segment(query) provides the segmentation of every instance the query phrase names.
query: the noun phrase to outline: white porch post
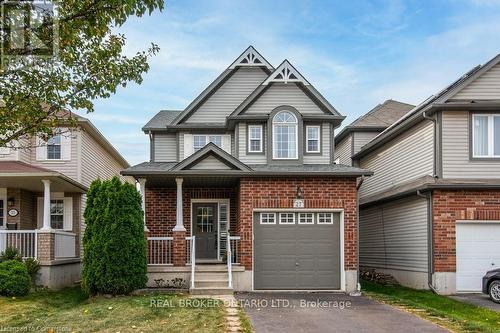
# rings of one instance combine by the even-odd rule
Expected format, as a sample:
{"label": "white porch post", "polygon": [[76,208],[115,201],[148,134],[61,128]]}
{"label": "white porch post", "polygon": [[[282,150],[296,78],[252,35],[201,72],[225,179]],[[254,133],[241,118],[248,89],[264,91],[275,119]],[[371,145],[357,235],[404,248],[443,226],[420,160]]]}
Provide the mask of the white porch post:
{"label": "white porch post", "polygon": [[141,197],[142,199],[142,203],[141,203],[144,216],[144,231],[149,232],[149,229],[147,228],[146,221],[146,212],[145,199],[146,201],[145,192],[146,191],[145,189],[146,179],[144,178],[140,178],[139,181]]}
{"label": "white porch post", "polygon": [[176,225],[173,229],[173,231],[186,231],[186,230],[183,224],[183,201],[182,188],[183,178],[176,178],[177,189],[176,206]]}
{"label": "white porch post", "polygon": [[42,181],[44,185],[44,191],[43,212],[43,225],[41,229],[42,230],[51,230],[50,215],[50,187],[51,181],[49,180],[42,180]]}

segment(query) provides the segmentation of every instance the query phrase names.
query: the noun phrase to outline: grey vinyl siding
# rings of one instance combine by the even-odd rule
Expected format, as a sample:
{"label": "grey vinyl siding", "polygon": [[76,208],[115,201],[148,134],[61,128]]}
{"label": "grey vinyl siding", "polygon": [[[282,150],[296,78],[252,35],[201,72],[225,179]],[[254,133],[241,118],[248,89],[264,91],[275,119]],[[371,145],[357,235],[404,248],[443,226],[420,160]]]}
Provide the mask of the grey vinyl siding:
{"label": "grey vinyl siding", "polygon": [[99,143],[88,133],[84,131],[80,131],[81,137],[81,183],[86,186],[90,186],[91,182],[99,177],[102,180],[111,178],[116,175],[117,176],[124,180],[129,179],[120,175],[120,171],[124,169],[124,166],[118,161]]}
{"label": "grey vinyl siding", "polygon": [[454,96],[450,99],[464,99],[468,100],[489,99],[500,99],[500,64],[497,64],[488,71],[472,82],[465,87],[459,92]]}
{"label": "grey vinyl siding", "polygon": [[469,137],[469,113],[462,111],[445,111],[442,115],[442,143],[443,177],[446,178],[496,178],[500,177],[500,160],[496,159],[492,160],[470,160],[470,150],[472,149]]}
{"label": "grey vinyl siding", "polygon": [[178,157],[179,161],[182,161],[184,158],[184,136],[185,132],[179,132],[178,135],[178,148],[179,152]]}
{"label": "grey vinyl siding", "polygon": [[237,125],[238,127],[238,154],[237,158],[242,162],[246,164],[266,164],[267,162],[267,130],[267,125],[263,125],[264,136],[263,134],[264,143],[263,141],[264,154],[247,154],[247,123],[242,122]]}
{"label": "grey vinyl siding", "polygon": [[213,156],[209,156],[191,167],[190,169],[195,170],[230,170],[231,168],[214,157]]}
{"label": "grey vinyl siding", "polygon": [[154,152],[154,162],[177,162],[177,138],[176,134],[154,134],[154,141],[153,146]]}
{"label": "grey vinyl siding", "polygon": [[[305,153],[303,160],[304,164],[329,164],[331,161],[330,156],[331,158],[331,135],[330,130],[331,126],[327,123],[323,123],[321,126],[321,154],[309,154]],[[306,140],[306,136],[304,136],[304,140]],[[303,145],[307,144],[305,141]],[[307,124],[303,125],[307,127]]]}
{"label": "grey vinyl siding", "polygon": [[339,159],[339,163],[345,165],[351,166],[352,164],[352,158],[351,160],[352,152],[352,135],[350,134],[344,138],[335,148],[334,160]]}
{"label": "grey vinyl siding", "polygon": [[378,132],[354,132],[353,135],[354,139],[353,148],[353,154],[355,154],[360,151],[362,147],[372,140],[375,137],[380,133]]}
{"label": "grey vinyl siding", "polygon": [[186,120],[186,123],[224,123],[228,115],[232,113],[235,109],[258,85],[264,81],[267,76],[265,72],[260,68],[256,67],[241,67],[211,96]]}
{"label": "grey vinyl siding", "polygon": [[295,83],[290,83],[286,84],[282,83],[275,83],[246,110],[244,114],[270,114],[277,106],[288,105],[295,107],[301,114],[325,114]]}
{"label": "grey vinyl siding", "polygon": [[411,271],[424,272],[428,271],[427,232],[427,200],[416,196],[392,202],[360,210],[359,235],[359,244],[360,265],[378,268],[407,270]]}
{"label": "grey vinyl siding", "polygon": [[387,190],[403,182],[407,182],[426,175],[433,175],[434,169],[434,126],[432,122],[426,120],[419,123],[380,148],[363,157],[360,162],[360,167],[373,171],[374,175],[366,179],[360,191],[360,196],[363,197]]}
{"label": "grey vinyl siding", "polygon": [[[79,130],[72,130],[71,133],[71,155],[69,160],[36,160],[36,148],[30,149],[30,164],[36,166],[53,170],[61,173],[77,181],[80,181],[79,168],[78,164],[79,160],[79,155],[78,142],[82,132]],[[36,145],[35,140],[36,139],[32,139],[33,147]],[[87,186],[90,184],[83,184]]]}

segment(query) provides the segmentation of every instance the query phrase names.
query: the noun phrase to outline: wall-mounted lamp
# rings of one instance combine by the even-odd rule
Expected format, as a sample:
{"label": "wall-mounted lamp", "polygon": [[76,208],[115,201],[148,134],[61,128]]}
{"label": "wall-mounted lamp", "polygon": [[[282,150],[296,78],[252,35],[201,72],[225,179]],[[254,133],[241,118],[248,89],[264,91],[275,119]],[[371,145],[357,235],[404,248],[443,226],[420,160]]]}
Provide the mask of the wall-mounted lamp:
{"label": "wall-mounted lamp", "polygon": [[10,207],[14,206],[15,202],[15,199],[11,197],[12,198],[8,198],[7,203],[9,207]]}
{"label": "wall-mounted lamp", "polygon": [[299,186],[297,186],[296,193],[296,199],[303,199],[304,197],[303,189]]}

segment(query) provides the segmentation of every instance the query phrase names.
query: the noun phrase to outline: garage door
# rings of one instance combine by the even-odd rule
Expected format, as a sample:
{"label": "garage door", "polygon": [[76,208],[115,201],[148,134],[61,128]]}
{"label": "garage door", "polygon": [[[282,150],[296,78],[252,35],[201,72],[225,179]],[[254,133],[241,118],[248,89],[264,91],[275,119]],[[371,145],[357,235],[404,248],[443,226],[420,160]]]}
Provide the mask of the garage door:
{"label": "garage door", "polygon": [[270,289],[274,290],[313,289],[328,289],[335,290],[340,289],[340,213],[322,212],[261,212],[254,215],[254,289],[259,290]]}
{"label": "garage door", "polygon": [[472,222],[470,223],[457,223],[456,228],[456,233],[457,287],[457,291],[481,291],[481,279],[485,272],[492,269],[500,267],[500,223],[492,223]]}

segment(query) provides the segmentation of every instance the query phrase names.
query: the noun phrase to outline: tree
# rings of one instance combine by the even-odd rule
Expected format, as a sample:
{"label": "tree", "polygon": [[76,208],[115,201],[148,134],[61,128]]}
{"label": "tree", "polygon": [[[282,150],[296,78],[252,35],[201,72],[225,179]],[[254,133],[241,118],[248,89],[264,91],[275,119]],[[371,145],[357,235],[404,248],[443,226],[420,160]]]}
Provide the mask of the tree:
{"label": "tree", "polygon": [[[143,74],[149,70],[147,60],[159,51],[158,45],[152,44],[148,49],[130,57],[122,55],[126,36],[112,32],[114,28],[123,25],[130,16],[141,16],[157,9],[163,10],[163,0],[64,0],[56,2],[56,15],[51,8],[37,2],[23,0],[13,4],[1,0],[0,5],[5,6],[0,39],[4,51],[1,55],[0,78],[0,147],[10,145],[13,140],[18,140],[31,135],[38,135],[46,139],[51,135],[54,127],[76,123],[64,110],[80,110],[88,112],[94,112],[93,100],[111,96],[119,86],[125,87],[128,82],[141,83]],[[16,37],[22,36],[27,42],[20,48],[15,45]],[[37,17],[38,23],[32,27],[18,22],[29,22],[32,17]],[[43,41],[45,48],[38,47],[33,41]],[[59,52],[46,54],[41,51],[55,50]]]}
{"label": "tree", "polygon": [[128,183],[123,183],[115,176],[112,180],[103,181],[97,180],[92,183],[87,194],[87,203],[84,215],[86,228],[83,240],[84,254],[82,276],[82,287],[88,294],[126,294],[136,289],[143,288],[147,281],[147,270],[146,243],[144,235],[143,212],[141,206],[141,197],[134,186]]}

